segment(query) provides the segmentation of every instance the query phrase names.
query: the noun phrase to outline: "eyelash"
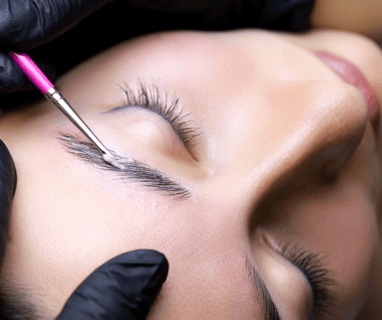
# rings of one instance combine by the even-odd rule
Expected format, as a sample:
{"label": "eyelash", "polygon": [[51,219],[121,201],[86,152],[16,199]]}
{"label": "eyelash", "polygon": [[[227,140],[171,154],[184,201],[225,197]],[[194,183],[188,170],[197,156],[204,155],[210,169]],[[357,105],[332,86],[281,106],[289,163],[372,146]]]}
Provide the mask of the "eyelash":
{"label": "eyelash", "polygon": [[330,288],[336,284],[334,280],[328,277],[329,270],[324,267],[319,254],[311,254],[300,248],[288,244],[278,247],[277,251],[280,251],[281,255],[300,269],[306,277],[312,288],[314,299],[314,307],[313,307],[315,318],[322,319],[324,316],[329,314],[329,309],[335,307],[336,300],[334,294]]}
{"label": "eyelash", "polygon": [[120,87],[125,95],[126,99],[126,105],[137,106],[150,110],[159,115],[169,122],[187,149],[189,149],[195,145],[197,136],[201,134],[195,126],[193,126],[193,121],[189,117],[190,115],[180,106],[178,97],[169,99],[167,92],[163,97],[157,85],[148,86],[141,81],[138,81],[138,93],[136,93],[126,84],[122,87]]}

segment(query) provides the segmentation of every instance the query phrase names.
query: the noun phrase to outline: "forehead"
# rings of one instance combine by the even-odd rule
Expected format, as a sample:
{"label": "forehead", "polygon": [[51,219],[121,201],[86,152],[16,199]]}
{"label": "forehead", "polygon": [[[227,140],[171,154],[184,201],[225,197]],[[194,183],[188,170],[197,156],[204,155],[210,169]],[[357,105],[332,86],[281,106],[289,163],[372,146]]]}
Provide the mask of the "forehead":
{"label": "forehead", "polygon": [[[198,92],[202,95],[204,89],[221,86],[222,82],[229,80],[232,92],[238,89],[232,81],[232,76],[240,75],[241,80],[253,78],[253,72],[247,69],[252,69],[253,59],[239,48],[224,42],[210,34],[206,34],[190,32],[175,32],[163,34],[152,35],[125,42],[87,61],[74,69],[56,83],[59,88],[62,82],[62,89],[64,94],[76,94],[71,98],[76,99],[77,93],[81,87],[81,100],[91,100],[95,103],[94,95],[99,98],[98,104],[105,103],[110,104],[118,93],[118,84],[122,86],[123,82],[134,83],[139,79],[149,82],[158,82],[165,87],[169,87],[170,91],[175,88],[187,92]],[[219,79],[219,83],[212,84],[210,79]],[[64,80],[70,77],[70,81]]]}

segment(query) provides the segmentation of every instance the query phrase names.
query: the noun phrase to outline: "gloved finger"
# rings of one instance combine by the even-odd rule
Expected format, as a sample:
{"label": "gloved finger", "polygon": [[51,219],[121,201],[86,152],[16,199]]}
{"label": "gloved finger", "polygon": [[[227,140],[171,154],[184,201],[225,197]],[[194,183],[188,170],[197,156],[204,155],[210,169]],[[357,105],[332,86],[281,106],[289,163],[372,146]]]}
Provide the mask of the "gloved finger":
{"label": "gloved finger", "polygon": [[167,260],[163,254],[152,250],[138,250],[122,254],[110,260],[97,269],[87,278],[83,281],[71,296],[56,320],[141,320],[145,319],[149,310],[167,277],[168,271],[168,264]]}
{"label": "gloved finger", "polygon": [[15,165],[11,156],[7,148],[4,143],[0,139],[0,267],[5,251],[5,246],[7,241],[7,237],[9,229],[10,218],[11,212],[11,206],[13,198],[16,188],[16,170]]}
{"label": "gloved finger", "polygon": [[[17,64],[11,59],[9,55],[4,53],[0,52],[0,98],[12,92],[16,91],[20,92],[25,91],[32,91],[37,89],[26,77]],[[56,76],[56,69],[54,65],[48,61],[36,61],[37,64],[45,75],[49,78],[50,82],[54,80]]]}
{"label": "gloved finger", "polygon": [[[53,83],[56,77],[57,73],[56,67],[49,61],[37,61],[36,63],[41,70],[47,77]],[[36,86],[30,81],[26,80],[23,85],[23,86],[18,88],[16,91],[19,92],[33,91],[38,90]],[[1,101],[1,96],[0,99]]]}
{"label": "gloved finger", "polygon": [[3,48],[18,52],[25,52],[50,41],[67,31],[93,12],[104,5],[115,0],[38,0],[0,0],[0,42]]}
{"label": "gloved finger", "polygon": [[22,87],[27,79],[23,72],[22,72],[20,68],[12,59],[7,53],[0,52],[0,92],[7,94],[12,92]]}

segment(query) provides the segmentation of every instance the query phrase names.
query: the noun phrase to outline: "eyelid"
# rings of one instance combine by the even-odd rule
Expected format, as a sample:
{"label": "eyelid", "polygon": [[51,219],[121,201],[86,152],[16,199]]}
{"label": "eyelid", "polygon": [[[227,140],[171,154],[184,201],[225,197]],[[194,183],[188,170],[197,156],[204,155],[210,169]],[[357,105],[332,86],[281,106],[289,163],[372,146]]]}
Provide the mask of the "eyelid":
{"label": "eyelid", "polygon": [[[311,287],[298,268],[285,259],[268,245],[261,236],[255,238],[256,245],[254,247],[255,258],[258,269],[268,287],[269,292],[279,312],[282,319],[310,319],[311,311],[313,308],[313,296]],[[258,234],[262,235],[263,231]]]}
{"label": "eyelid", "polygon": [[[169,122],[180,139],[192,155],[192,149],[197,143],[197,137],[201,135],[200,130],[195,126],[190,114],[186,112],[179,103],[179,98],[177,97],[170,99],[167,93],[163,96],[158,86],[154,85],[149,86],[139,80],[137,84],[138,89],[138,93],[135,93],[125,82],[123,87],[120,87],[124,94],[126,99],[125,103],[125,107],[130,106],[138,106],[152,111],[162,117]],[[107,112],[112,112],[124,107],[117,107]]]}
{"label": "eyelid", "polygon": [[312,312],[316,318],[324,318],[330,315],[330,310],[334,310],[336,307],[337,298],[332,290],[333,287],[337,285],[336,281],[329,277],[330,271],[323,266],[320,254],[311,253],[299,247],[288,244],[282,244],[284,245],[277,244],[268,237],[263,234],[262,237],[264,242],[271,248],[294,265],[300,269],[308,281],[313,293],[314,305]]}

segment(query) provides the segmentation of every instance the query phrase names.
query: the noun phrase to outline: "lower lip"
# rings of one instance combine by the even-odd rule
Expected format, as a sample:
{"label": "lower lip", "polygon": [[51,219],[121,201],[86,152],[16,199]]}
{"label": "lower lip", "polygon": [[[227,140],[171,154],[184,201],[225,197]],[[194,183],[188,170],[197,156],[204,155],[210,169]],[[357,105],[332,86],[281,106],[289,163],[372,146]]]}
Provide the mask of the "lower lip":
{"label": "lower lip", "polygon": [[368,107],[369,115],[373,114],[377,111],[380,106],[380,104],[376,94],[364,76],[358,68],[348,61],[323,51],[312,50],[312,52],[322,60],[342,78],[346,82],[354,86],[360,90],[363,94],[365,98],[368,103]]}

